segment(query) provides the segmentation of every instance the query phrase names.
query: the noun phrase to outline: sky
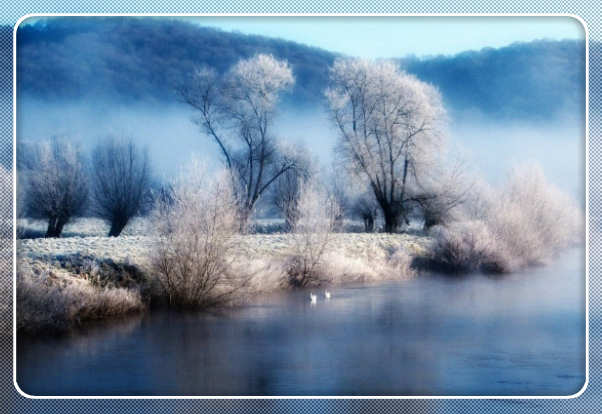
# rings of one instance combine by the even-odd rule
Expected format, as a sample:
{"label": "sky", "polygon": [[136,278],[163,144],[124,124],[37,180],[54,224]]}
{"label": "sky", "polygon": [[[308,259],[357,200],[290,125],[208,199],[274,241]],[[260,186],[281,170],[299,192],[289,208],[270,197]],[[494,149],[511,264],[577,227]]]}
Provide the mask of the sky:
{"label": "sky", "polygon": [[398,57],[407,55],[428,56],[443,54],[453,54],[468,50],[477,50],[486,47],[502,47],[518,41],[529,41],[541,39],[559,40],[566,39],[584,39],[585,35],[584,30],[580,22],[570,17],[418,17],[414,16],[398,17],[345,17],[199,17],[185,18],[204,26],[209,26],[225,30],[285,39],[353,56],[376,58]]}

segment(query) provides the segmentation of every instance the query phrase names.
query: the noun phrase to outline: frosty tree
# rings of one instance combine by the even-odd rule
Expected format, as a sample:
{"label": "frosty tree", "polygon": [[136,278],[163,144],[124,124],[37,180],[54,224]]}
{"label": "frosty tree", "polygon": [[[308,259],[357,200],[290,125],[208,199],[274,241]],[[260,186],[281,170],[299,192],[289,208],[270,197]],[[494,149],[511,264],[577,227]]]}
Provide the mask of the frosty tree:
{"label": "frosty tree", "polygon": [[110,138],[99,143],[92,152],[92,173],[94,208],[97,215],[110,223],[110,229],[108,235],[115,237],[119,235],[131,219],[141,211],[150,186],[150,166],[147,151],[139,149],[132,140],[118,140]]}
{"label": "frosty tree", "polygon": [[330,86],[326,92],[330,114],[339,131],[340,153],[354,174],[361,179],[366,179],[382,212],[385,223],[385,231],[394,232],[407,217],[411,206],[425,197],[430,197],[419,190],[421,176],[427,172],[441,147],[442,129],[444,125],[445,113],[439,93],[435,88],[400,70],[391,61],[373,61],[362,59],[338,59],[330,69]]}
{"label": "frosty tree", "polygon": [[213,69],[203,68],[196,70],[192,82],[179,89],[179,93],[185,102],[197,110],[199,115],[198,122],[204,133],[213,139],[219,148],[226,166],[232,175],[235,195],[239,209],[242,230],[252,212],[257,201],[278,177],[295,167],[295,161],[279,151],[272,128],[279,98],[282,92],[291,86],[294,82],[292,71],[286,61],[278,60],[270,55],[260,54],[251,58],[241,60],[231,68],[227,74],[219,77]]}
{"label": "frosty tree", "polygon": [[88,198],[88,179],[82,155],[78,147],[71,143],[56,139],[48,141],[39,142],[21,153],[19,159],[20,175],[24,182],[25,191],[24,202],[24,209],[30,216],[48,220],[46,237],[59,237],[65,224],[73,217],[83,212]]}

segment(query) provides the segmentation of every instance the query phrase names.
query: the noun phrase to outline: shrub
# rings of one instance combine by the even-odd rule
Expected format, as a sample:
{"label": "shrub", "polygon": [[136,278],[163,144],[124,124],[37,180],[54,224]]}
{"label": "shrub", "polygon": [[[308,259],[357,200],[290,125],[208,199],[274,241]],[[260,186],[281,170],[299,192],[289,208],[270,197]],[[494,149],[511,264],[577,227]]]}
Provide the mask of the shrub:
{"label": "shrub", "polygon": [[313,284],[318,284],[326,279],[321,269],[323,265],[323,257],[328,247],[340,213],[340,207],[332,195],[314,181],[301,182],[298,204],[298,217],[293,230],[293,254],[289,257],[288,272],[289,285],[296,287],[303,287]]}
{"label": "shrub", "polygon": [[495,241],[486,224],[482,221],[474,220],[476,221],[465,221],[453,223],[447,227],[441,226],[436,226],[431,229],[430,233],[434,238],[434,243],[432,249],[432,255],[435,260],[437,270],[454,273],[463,272],[470,272],[482,269],[484,265],[495,267],[493,258],[498,251]]}
{"label": "shrub", "polygon": [[583,224],[581,211],[569,197],[547,181],[540,167],[536,165],[523,165],[513,169],[505,186],[497,191],[485,188],[481,195],[472,196],[473,207],[467,206],[464,212],[464,218],[445,227],[437,226],[431,233],[435,239],[432,252],[432,258],[443,270],[460,271],[483,270],[497,272],[511,272],[530,265],[543,264],[559,250],[579,241]]}
{"label": "shrub", "polygon": [[487,219],[491,231],[502,244],[507,255],[507,266],[510,270],[528,265],[543,263],[560,249],[577,242],[582,234],[582,213],[570,197],[547,181],[541,168],[536,165],[523,165],[513,169],[506,185],[499,196],[497,202],[491,204]]}
{"label": "shrub", "polygon": [[54,331],[68,329],[89,320],[97,320],[113,316],[118,316],[142,310],[144,307],[138,290],[121,288],[95,287],[85,280],[70,276],[61,275],[47,265],[38,264],[34,266],[25,265],[20,267],[17,273],[17,330],[31,333],[42,330]]}
{"label": "shrub", "polygon": [[173,199],[168,206],[158,208],[154,216],[161,237],[153,258],[153,266],[171,306],[182,307],[202,307],[211,306],[230,298],[244,282],[243,278],[232,275],[230,254],[233,246],[232,238],[238,227],[238,221],[236,204],[228,177],[223,174],[211,180],[204,167],[197,161],[193,161],[174,185]]}

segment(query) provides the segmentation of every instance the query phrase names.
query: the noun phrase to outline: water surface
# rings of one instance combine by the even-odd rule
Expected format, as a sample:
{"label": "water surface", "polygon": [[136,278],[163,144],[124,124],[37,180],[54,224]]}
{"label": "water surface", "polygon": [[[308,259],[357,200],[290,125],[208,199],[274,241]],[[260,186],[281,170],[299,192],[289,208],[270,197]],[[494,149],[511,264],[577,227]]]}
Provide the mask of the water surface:
{"label": "water surface", "polygon": [[578,392],[585,382],[585,280],[582,249],[564,255],[551,265],[499,278],[479,276],[457,279],[434,276],[422,276],[412,281],[333,288],[330,301],[320,291],[317,305],[310,304],[308,291],[294,291],[259,297],[252,305],[219,314],[156,311],[147,315],[90,329],[83,333],[59,337],[19,338],[17,360],[18,384],[24,392],[33,395],[570,395]]}

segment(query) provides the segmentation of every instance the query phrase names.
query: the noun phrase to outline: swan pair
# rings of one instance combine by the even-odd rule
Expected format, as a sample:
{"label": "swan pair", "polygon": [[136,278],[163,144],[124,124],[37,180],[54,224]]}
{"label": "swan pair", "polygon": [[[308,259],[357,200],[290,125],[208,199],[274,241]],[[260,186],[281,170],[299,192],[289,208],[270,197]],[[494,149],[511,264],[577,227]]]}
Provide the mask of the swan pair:
{"label": "swan pair", "polygon": [[[317,303],[317,295],[312,293],[310,293],[310,302],[313,304]],[[325,290],[324,295],[326,299],[330,299],[331,297],[331,292],[330,292],[327,290]]]}

